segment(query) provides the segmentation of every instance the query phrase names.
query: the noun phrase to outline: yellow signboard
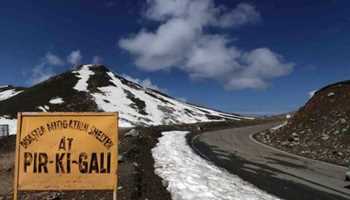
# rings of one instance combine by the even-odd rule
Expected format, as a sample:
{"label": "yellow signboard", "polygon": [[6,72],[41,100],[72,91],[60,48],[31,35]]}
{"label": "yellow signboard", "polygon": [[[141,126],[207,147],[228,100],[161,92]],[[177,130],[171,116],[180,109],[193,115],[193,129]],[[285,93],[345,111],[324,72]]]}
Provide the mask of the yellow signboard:
{"label": "yellow signboard", "polygon": [[117,182],[117,153],[118,149],[117,114],[115,113],[20,113],[18,116],[16,152],[15,191],[20,190],[115,190]]}

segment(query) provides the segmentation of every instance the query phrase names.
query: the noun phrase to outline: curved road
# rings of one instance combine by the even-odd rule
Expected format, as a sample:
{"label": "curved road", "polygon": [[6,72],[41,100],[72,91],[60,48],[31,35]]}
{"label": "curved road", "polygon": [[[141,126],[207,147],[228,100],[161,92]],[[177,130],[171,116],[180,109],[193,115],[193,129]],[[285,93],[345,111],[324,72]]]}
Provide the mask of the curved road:
{"label": "curved road", "polygon": [[259,143],[252,138],[251,135],[277,125],[275,124],[266,124],[209,132],[194,136],[189,136],[189,141],[193,149],[203,157],[226,169],[232,173],[241,177],[241,178],[274,195],[284,199],[312,200],[331,199],[350,199],[350,183],[344,182],[344,176],[346,168],[339,166],[304,158],[281,151]]}

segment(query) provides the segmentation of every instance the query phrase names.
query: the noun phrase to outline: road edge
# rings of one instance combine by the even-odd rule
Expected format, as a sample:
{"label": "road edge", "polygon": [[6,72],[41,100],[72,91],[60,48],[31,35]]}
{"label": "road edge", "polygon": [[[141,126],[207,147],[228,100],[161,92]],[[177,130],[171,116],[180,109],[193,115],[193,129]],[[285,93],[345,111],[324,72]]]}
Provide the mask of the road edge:
{"label": "road edge", "polygon": [[255,133],[251,133],[249,136],[250,140],[254,142],[255,143],[275,151],[292,156],[302,159],[307,160],[319,162],[327,165],[337,167],[343,169],[347,169],[347,167],[342,166],[327,162],[318,160],[305,157],[295,154],[290,153],[279,149],[269,145],[263,143],[259,141],[254,138],[254,135],[261,133],[259,132]]}

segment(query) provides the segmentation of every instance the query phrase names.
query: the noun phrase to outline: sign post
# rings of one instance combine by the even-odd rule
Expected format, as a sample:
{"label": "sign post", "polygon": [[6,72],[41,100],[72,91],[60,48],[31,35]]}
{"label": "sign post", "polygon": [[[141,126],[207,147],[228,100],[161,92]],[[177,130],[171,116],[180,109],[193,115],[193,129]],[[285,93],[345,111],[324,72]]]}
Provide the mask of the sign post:
{"label": "sign post", "polygon": [[113,199],[116,199],[117,177],[118,131],[117,133],[118,121],[117,113],[18,113],[16,148],[16,158],[14,188],[14,199],[17,199],[18,191],[69,190],[113,190]]}

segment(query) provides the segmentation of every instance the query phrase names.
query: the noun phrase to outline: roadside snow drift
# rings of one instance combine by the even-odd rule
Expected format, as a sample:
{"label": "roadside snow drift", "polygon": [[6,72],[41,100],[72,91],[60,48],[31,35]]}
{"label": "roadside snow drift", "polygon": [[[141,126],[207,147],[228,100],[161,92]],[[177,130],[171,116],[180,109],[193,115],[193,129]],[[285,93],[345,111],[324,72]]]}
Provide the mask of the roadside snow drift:
{"label": "roadside snow drift", "polygon": [[185,136],[188,132],[178,131],[173,131],[169,132],[162,132],[163,136],[159,138],[159,142],[156,147],[151,150],[155,161],[155,171],[164,181],[165,185],[171,194],[173,200],[232,200],[236,199],[245,200],[266,200],[279,199],[271,195],[242,180],[237,176],[231,174],[223,169],[217,167],[197,155],[187,144]]}

